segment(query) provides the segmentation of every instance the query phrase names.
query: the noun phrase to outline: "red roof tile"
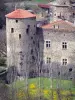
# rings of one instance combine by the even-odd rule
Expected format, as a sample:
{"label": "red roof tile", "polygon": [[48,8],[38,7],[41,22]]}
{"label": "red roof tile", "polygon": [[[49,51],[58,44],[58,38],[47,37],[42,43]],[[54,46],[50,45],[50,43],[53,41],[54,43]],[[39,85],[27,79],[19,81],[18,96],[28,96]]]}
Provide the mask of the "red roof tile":
{"label": "red roof tile", "polygon": [[43,25],[42,28],[45,29],[51,29],[64,30],[75,30],[75,25],[74,27],[73,23],[67,21],[61,20],[57,20],[59,21],[55,21],[46,25]]}
{"label": "red roof tile", "polygon": [[18,9],[14,11],[6,15],[4,15],[8,18],[27,18],[36,17],[36,15],[31,13],[26,10],[20,9]]}

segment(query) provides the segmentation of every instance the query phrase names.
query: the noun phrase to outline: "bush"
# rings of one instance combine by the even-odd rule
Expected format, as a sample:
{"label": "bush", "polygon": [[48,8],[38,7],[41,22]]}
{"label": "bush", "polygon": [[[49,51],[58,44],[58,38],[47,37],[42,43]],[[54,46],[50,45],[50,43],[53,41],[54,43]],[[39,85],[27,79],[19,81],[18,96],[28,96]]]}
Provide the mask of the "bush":
{"label": "bush", "polygon": [[6,66],[6,59],[2,58],[0,58],[0,66]]}

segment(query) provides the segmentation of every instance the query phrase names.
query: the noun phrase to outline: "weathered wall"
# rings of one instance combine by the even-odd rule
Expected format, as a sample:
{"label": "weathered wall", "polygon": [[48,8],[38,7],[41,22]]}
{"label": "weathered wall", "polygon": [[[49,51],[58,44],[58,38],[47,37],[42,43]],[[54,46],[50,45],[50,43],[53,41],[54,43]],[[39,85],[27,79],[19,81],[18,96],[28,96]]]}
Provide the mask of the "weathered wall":
{"label": "weathered wall", "polygon": [[68,7],[69,6],[59,6],[61,5],[53,7],[53,20],[56,20],[60,18],[58,18],[59,16],[63,19],[70,20],[70,17],[71,13]]}
{"label": "weathered wall", "polygon": [[[35,18],[25,19],[18,19],[18,21],[16,24],[16,19],[8,19],[7,17],[6,21],[6,25],[7,41],[7,57],[8,67],[11,66],[15,66],[17,67],[19,72],[22,74],[24,74],[20,72],[23,71],[23,72],[27,70],[27,71],[31,69],[34,69],[34,66],[36,69],[36,65],[35,63],[37,58],[36,55],[36,37],[35,39],[36,35],[36,20]],[[26,33],[26,28],[27,30],[28,25],[30,25],[29,32],[30,33]],[[11,28],[14,28],[14,32],[12,34],[11,32]],[[19,38],[19,34],[21,34],[21,38]]]}
{"label": "weathered wall", "polygon": [[[42,53],[43,57],[42,56],[43,60],[42,58],[43,64],[43,69],[45,69],[44,76],[46,72],[47,75],[49,75],[49,72],[48,74],[46,70],[48,67],[48,71],[49,69],[51,74],[52,73],[50,67],[53,69],[53,76],[58,76],[58,74],[56,73],[61,72],[61,74],[62,74],[64,78],[69,77],[69,78],[73,76],[73,74],[71,75],[71,71],[69,74],[69,68],[72,68],[72,74],[73,72],[74,74],[75,68],[75,32],[67,32],[63,31],[65,32],[60,31],[44,30],[42,32],[43,34],[41,38],[39,39],[40,49],[42,46],[43,50],[42,48],[40,52]],[[64,58],[68,60],[68,62],[67,66],[62,66],[62,59],[64,59]],[[67,42],[67,50],[63,50],[62,47],[62,42],[65,42],[63,41]],[[51,46],[50,48],[46,48],[46,40],[50,40],[51,42]],[[51,63],[49,66],[46,62],[48,56],[49,57],[51,58]],[[42,38],[44,39],[41,39]],[[64,76],[65,75],[67,76]]]}

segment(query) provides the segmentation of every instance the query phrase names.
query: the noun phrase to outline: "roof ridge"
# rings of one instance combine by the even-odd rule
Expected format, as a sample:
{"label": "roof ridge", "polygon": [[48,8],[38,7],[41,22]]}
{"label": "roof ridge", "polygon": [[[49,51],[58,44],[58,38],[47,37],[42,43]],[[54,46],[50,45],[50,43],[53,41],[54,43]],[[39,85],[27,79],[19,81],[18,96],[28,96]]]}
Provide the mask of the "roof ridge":
{"label": "roof ridge", "polygon": [[[62,20],[58,20],[53,22],[52,22],[42,26],[42,28],[49,29],[59,29],[57,30],[62,29],[68,30],[68,27],[70,27],[70,30],[75,30],[75,27],[71,22]],[[58,25],[58,27],[56,26],[55,28],[55,25]],[[66,27],[64,26],[67,25]],[[53,26],[54,26],[54,27],[53,28]]]}
{"label": "roof ridge", "polygon": [[28,11],[23,9],[17,9],[11,12],[6,15],[4,15],[8,18],[27,18],[36,17],[36,15],[31,13],[31,12]]}

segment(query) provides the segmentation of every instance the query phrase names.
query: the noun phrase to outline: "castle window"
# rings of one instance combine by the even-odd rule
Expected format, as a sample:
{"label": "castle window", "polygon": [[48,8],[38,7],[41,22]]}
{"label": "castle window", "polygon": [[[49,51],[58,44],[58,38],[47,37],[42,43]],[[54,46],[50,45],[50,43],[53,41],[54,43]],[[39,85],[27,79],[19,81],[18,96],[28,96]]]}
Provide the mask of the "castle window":
{"label": "castle window", "polygon": [[33,54],[33,49],[31,49],[31,54]]}
{"label": "castle window", "polygon": [[27,34],[29,34],[30,25],[28,25],[26,31]]}
{"label": "castle window", "polygon": [[28,28],[30,28],[30,25],[28,25]]}
{"label": "castle window", "polygon": [[22,51],[18,52],[21,54],[22,54]]}
{"label": "castle window", "polygon": [[35,41],[33,41],[33,44],[35,44]]}
{"label": "castle window", "polygon": [[16,20],[16,23],[18,23],[18,20]]}
{"label": "castle window", "polygon": [[26,32],[28,35],[29,33],[29,29],[27,27]]}
{"label": "castle window", "polygon": [[49,57],[47,57],[46,62],[48,64],[52,63],[51,62],[51,58]]}
{"label": "castle window", "polygon": [[19,34],[19,39],[21,39],[21,34]]}
{"label": "castle window", "polygon": [[46,41],[46,46],[47,48],[50,47],[50,41]]}
{"label": "castle window", "polygon": [[62,65],[65,66],[67,65],[67,59],[62,59]]}
{"label": "castle window", "polygon": [[33,37],[30,38],[33,39]]}
{"label": "castle window", "polygon": [[36,57],[32,56],[32,59],[35,60],[35,58]]}
{"label": "castle window", "polygon": [[11,28],[11,33],[13,33],[14,32],[14,28]]}
{"label": "castle window", "polygon": [[67,42],[62,42],[62,49],[67,49]]}
{"label": "castle window", "polygon": [[72,72],[72,68],[69,68],[69,72]]}

